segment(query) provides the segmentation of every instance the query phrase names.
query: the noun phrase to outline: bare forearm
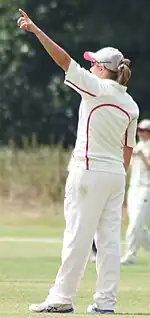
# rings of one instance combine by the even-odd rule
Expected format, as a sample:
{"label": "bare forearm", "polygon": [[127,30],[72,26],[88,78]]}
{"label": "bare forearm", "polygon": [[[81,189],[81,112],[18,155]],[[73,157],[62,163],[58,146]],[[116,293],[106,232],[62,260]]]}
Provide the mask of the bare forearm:
{"label": "bare forearm", "polygon": [[124,147],[124,167],[127,173],[127,171],[130,165],[131,155],[132,157],[133,148],[125,146]]}
{"label": "bare forearm", "polygon": [[58,45],[46,35],[43,31],[36,27],[36,29],[34,33],[45,49],[51,57],[56,63],[57,64],[65,71],[67,71],[68,70],[71,59],[71,58],[67,52]]}
{"label": "bare forearm", "polygon": [[30,32],[34,33],[45,49],[54,61],[65,71],[67,71],[69,67],[71,59],[71,58],[68,53],[64,50],[47,36],[43,31],[39,29],[36,25],[29,17],[26,12],[21,9],[19,9],[19,13],[20,12],[22,16],[18,19],[17,23],[20,28]]}
{"label": "bare forearm", "polygon": [[124,163],[124,167],[126,172],[127,172],[130,165],[130,159],[129,161],[125,160]]}

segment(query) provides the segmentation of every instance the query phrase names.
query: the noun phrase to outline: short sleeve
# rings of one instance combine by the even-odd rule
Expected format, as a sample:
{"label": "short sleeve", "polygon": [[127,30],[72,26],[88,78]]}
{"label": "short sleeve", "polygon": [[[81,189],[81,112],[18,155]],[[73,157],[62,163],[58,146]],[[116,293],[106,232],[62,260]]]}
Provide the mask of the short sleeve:
{"label": "short sleeve", "polygon": [[79,64],[72,59],[71,60],[67,73],[66,71],[65,82],[65,83],[76,91],[82,96],[84,97],[87,96],[95,97],[102,93],[102,92],[104,85],[102,80],[97,77],[96,76],[80,66]]}
{"label": "short sleeve", "polygon": [[133,119],[132,118],[131,122],[130,122],[126,132],[126,140],[125,145],[129,147],[134,148],[136,145],[136,139],[137,123],[137,118]]}

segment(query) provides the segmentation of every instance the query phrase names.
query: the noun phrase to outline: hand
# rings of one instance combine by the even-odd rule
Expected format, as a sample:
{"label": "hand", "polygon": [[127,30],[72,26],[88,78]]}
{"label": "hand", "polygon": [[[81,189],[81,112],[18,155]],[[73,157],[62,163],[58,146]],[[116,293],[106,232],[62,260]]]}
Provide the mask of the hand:
{"label": "hand", "polygon": [[140,150],[134,149],[132,155],[135,156],[140,156],[142,153],[142,151]]}
{"label": "hand", "polygon": [[142,154],[143,156],[143,153],[140,149],[138,152],[137,150],[137,155],[141,156]]}
{"label": "hand", "polygon": [[144,158],[144,155],[142,151],[140,150],[138,150],[135,154],[134,152],[134,156],[137,156],[142,159]]}
{"label": "hand", "polygon": [[22,15],[23,16],[19,18],[17,22],[18,26],[22,29],[26,30],[30,32],[35,33],[38,28],[37,27],[28,16],[22,9],[19,9],[19,11]]}

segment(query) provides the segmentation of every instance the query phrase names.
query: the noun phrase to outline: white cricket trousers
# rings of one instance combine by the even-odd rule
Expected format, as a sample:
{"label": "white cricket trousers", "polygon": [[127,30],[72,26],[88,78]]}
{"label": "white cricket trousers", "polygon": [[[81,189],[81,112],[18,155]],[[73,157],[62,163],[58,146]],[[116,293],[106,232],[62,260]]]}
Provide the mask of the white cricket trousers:
{"label": "white cricket trousers", "polygon": [[56,304],[60,303],[68,304],[72,303],[72,299],[76,292],[88,261],[93,239],[96,232],[96,244],[98,249],[96,266],[97,272],[97,279],[95,291],[94,300],[102,309],[113,309],[114,307],[118,282],[120,274],[120,235],[122,206],[124,197],[125,181],[125,176],[121,174],[116,174],[97,171],[84,170],[76,166],[69,174],[67,179],[65,191],[64,212],[66,223],[66,227],[64,235],[62,254],[62,262],[56,278],[54,286],[50,289],[49,294],[50,304]]}
{"label": "white cricket trousers", "polygon": [[135,258],[137,249],[142,245],[146,250],[150,251],[150,232],[146,226],[145,225],[145,224],[147,220],[150,216],[150,187],[144,186],[140,186],[136,187],[130,186],[128,191],[127,202],[127,214],[128,212],[129,223],[126,234],[126,245],[127,247],[126,254],[129,259],[131,256]]}

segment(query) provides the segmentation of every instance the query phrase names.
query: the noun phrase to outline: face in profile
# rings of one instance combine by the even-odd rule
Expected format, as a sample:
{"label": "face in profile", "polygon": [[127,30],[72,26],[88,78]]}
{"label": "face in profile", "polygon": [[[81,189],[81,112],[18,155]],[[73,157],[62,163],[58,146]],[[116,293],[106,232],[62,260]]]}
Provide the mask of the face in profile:
{"label": "face in profile", "polygon": [[104,74],[104,68],[103,64],[99,64],[96,62],[91,62],[91,65],[90,72],[100,78],[104,78],[105,77]]}

